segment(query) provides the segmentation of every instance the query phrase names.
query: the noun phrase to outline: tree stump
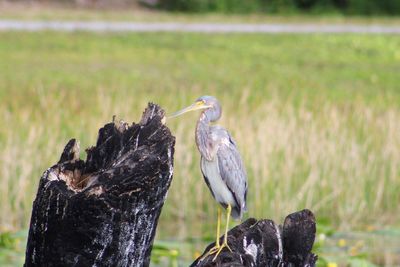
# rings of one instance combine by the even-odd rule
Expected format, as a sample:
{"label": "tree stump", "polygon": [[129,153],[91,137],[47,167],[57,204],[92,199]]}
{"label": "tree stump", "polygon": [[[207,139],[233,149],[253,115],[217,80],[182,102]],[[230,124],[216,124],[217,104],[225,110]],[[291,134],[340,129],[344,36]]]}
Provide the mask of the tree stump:
{"label": "tree stump", "polygon": [[164,111],[156,105],[150,103],[139,124],[129,125],[123,122],[108,123],[100,129],[96,146],[87,149],[87,161],[79,160],[79,146],[75,138],[68,142],[58,163],[47,170],[40,179],[39,188],[34,202],[27,245],[25,266],[149,266],[150,254],[159,216],[171,182],[173,171],[174,138],[167,127],[161,122],[164,116]]}
{"label": "tree stump", "polygon": [[[191,266],[194,267],[203,267],[218,266],[222,267],[257,266],[263,266],[267,267],[278,266],[282,267],[287,266],[315,266],[317,256],[311,253],[315,237],[316,227],[314,215],[308,210],[303,210],[287,216],[282,227],[277,225],[271,220],[258,220],[251,218],[235,227],[228,232],[228,244],[232,250],[232,252],[225,248],[213,262],[214,255],[205,256],[210,249],[215,245],[215,242],[209,245],[204,252]],[[222,236],[219,242],[222,243]]]}

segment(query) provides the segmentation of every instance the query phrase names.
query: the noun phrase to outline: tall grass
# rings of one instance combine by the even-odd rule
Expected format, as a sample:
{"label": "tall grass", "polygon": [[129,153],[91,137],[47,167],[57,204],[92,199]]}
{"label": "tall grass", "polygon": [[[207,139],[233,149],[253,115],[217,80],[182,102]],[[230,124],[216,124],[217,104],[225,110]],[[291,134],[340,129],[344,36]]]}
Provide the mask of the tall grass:
{"label": "tall grass", "polygon": [[[227,111],[221,123],[231,130],[238,143],[246,164],[249,178],[249,216],[272,218],[281,221],[288,213],[305,208],[313,210],[319,219],[326,218],[336,227],[347,230],[364,227],[371,224],[379,228],[386,224],[394,224],[398,219],[399,206],[394,203],[399,200],[400,175],[400,113],[398,109],[390,108],[384,111],[379,111],[363,106],[351,106],[344,108],[329,104],[324,105],[319,111],[312,111],[304,106],[295,108],[276,99],[271,99],[250,113],[246,107],[246,101],[241,101],[239,110],[233,115]],[[183,221],[176,225],[183,237],[189,234],[204,235],[204,228],[185,222],[198,218],[202,222],[211,222],[215,216],[215,204],[202,180],[198,165],[199,158],[193,140],[194,116],[176,126],[177,145],[175,163],[176,174],[164,216]]]}
{"label": "tall grass", "polygon": [[[231,131],[243,156],[249,177],[248,216],[265,217],[280,220],[288,213],[304,208],[311,208],[319,218],[326,218],[335,226],[344,229],[362,227],[368,224],[396,224],[400,219],[398,203],[400,199],[400,111],[397,73],[400,67],[398,50],[400,39],[396,37],[347,35],[327,36],[284,35],[280,36],[244,35],[158,34],[116,35],[41,33],[0,33],[0,54],[0,98],[1,129],[0,134],[0,229],[27,228],[32,203],[41,173],[57,161],[63,147],[70,138],[77,137],[81,142],[81,147],[87,147],[95,143],[98,128],[110,120],[114,114],[127,121],[138,121],[147,101],[159,102],[169,113],[189,104],[200,95],[211,94],[219,98],[223,107],[223,117],[219,123]],[[199,168],[199,156],[194,143],[194,128],[198,114],[189,114],[167,122],[176,138],[175,169],[173,182],[160,220],[159,235],[165,238],[171,237],[186,238],[213,235],[216,205],[203,181]]]}

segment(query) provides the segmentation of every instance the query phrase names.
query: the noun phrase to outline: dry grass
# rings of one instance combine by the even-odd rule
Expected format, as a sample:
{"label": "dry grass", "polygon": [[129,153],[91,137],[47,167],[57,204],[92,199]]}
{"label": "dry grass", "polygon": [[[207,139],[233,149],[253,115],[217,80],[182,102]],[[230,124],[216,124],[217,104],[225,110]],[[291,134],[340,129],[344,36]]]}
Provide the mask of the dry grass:
{"label": "dry grass", "polygon": [[[296,109],[276,99],[272,99],[250,113],[244,96],[237,111],[227,111],[220,123],[230,130],[237,141],[245,161],[249,178],[249,216],[272,218],[281,221],[285,215],[296,210],[308,208],[314,211],[318,218],[328,218],[334,226],[344,230],[374,224],[379,228],[384,224],[393,224],[399,219],[398,215],[400,210],[392,201],[399,201],[400,191],[400,134],[400,111],[396,109],[388,109],[382,112],[365,106],[352,106],[344,108],[329,104],[323,105],[319,111],[313,111],[303,106]],[[202,223],[212,221],[215,216],[214,202],[203,181],[198,166],[199,157],[193,141],[194,119],[197,115],[185,119],[176,126],[177,143],[175,161],[175,177],[165,213],[165,217],[174,218],[183,222],[176,224],[183,238],[189,232],[199,236],[204,235],[204,229],[198,226]],[[199,224],[183,223],[187,221],[201,222]]]}
{"label": "dry grass", "polygon": [[[284,104],[278,99],[267,101],[253,111],[245,98],[248,91],[244,90],[244,95],[239,103],[240,111],[235,110],[228,98],[220,99],[225,108],[220,124],[229,129],[236,140],[245,162],[249,178],[249,216],[274,218],[280,220],[287,214],[298,209],[309,208],[320,217],[326,217],[342,229],[374,223],[394,223],[399,219],[400,209],[395,203],[399,200],[400,180],[400,111],[392,107],[383,111],[363,106],[351,106],[343,108],[330,104],[325,105],[315,112],[302,105],[298,108]],[[2,134],[7,136],[6,142],[1,144],[0,195],[1,210],[0,223],[3,229],[25,226],[39,177],[45,166],[55,162],[68,138],[60,134],[63,122],[60,116],[51,116],[63,96],[54,98],[46,97],[41,98],[41,105],[51,110],[50,114],[43,114],[43,120],[30,124],[30,112],[24,111],[19,114],[17,128],[13,128],[16,119],[2,109],[7,127],[2,129]],[[190,114],[168,122],[177,139],[175,158],[175,175],[162,218],[161,224],[178,232],[180,237],[200,235],[211,226],[204,226],[203,221],[213,221],[215,210],[215,205],[199,171],[199,157],[194,142],[194,127],[198,114]],[[94,143],[97,128],[107,121],[109,114],[141,114],[141,106],[128,100],[121,106],[115,105],[102,91],[98,91],[95,105],[103,106],[98,117],[85,117],[85,121],[72,130],[82,135],[83,143]],[[19,138],[14,133],[22,130],[24,138]],[[79,106],[79,97],[75,102],[68,102],[72,106]],[[23,125],[25,129],[17,129]]]}
{"label": "dry grass", "polygon": [[[305,208],[313,210],[319,218],[329,218],[333,225],[343,229],[370,224],[392,224],[399,220],[400,211],[396,203],[399,199],[400,178],[400,111],[395,108],[380,110],[361,105],[342,107],[327,103],[318,110],[311,110],[303,105],[297,108],[287,104],[276,98],[270,99],[255,109],[250,108],[245,92],[236,109],[227,97],[220,99],[225,108],[220,124],[229,129],[236,140],[244,159],[249,178],[248,216],[273,218],[279,221],[288,213]],[[140,114],[146,100],[141,105],[129,100],[120,106],[108,98],[105,90],[98,90],[94,104],[103,107],[96,116],[85,116],[71,131],[76,133],[67,136],[61,132],[63,115],[57,112],[58,101],[62,101],[63,95],[55,98],[42,95],[41,104],[52,112],[43,115],[43,119],[32,123],[28,109],[13,116],[2,108],[1,113],[5,114],[5,128],[1,131],[7,138],[0,151],[1,169],[0,203],[1,207],[0,226],[7,229],[26,227],[32,200],[42,171],[56,161],[69,137],[81,135],[86,146],[95,141],[97,128],[110,119],[108,114]],[[210,223],[215,217],[215,205],[200,173],[199,158],[194,142],[194,127],[198,114],[188,114],[181,118],[169,121],[169,125],[177,138],[175,158],[175,171],[173,183],[161,219],[161,235],[165,237],[176,231],[177,237],[202,236],[206,233],[213,234]],[[77,96],[73,102],[69,102],[69,106],[80,106]],[[174,99],[170,96],[171,107]]]}

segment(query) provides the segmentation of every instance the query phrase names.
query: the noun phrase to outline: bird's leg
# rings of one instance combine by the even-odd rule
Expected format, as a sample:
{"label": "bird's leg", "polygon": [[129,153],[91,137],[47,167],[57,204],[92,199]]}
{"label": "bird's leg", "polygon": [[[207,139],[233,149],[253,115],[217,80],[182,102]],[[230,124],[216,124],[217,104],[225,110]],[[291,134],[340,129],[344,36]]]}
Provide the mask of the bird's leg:
{"label": "bird's leg", "polygon": [[222,245],[219,248],[214,258],[213,259],[214,262],[215,260],[220,253],[225,247],[228,248],[232,253],[232,251],[227,242],[227,236],[229,228],[229,221],[231,213],[231,205],[229,204],[228,203],[227,212],[226,228],[225,230],[224,241]]}
{"label": "bird's leg", "polygon": [[219,247],[220,245],[219,241],[220,239],[220,232],[221,216],[221,207],[218,206],[218,212],[217,227],[216,243],[216,247]]}
{"label": "bird's leg", "polygon": [[219,250],[220,246],[220,241],[219,243],[220,237],[220,233],[221,215],[221,209],[219,206],[217,212],[218,213],[217,220],[217,234],[216,239],[215,246],[210,249],[203,257],[202,259],[204,259],[206,257],[215,253]]}

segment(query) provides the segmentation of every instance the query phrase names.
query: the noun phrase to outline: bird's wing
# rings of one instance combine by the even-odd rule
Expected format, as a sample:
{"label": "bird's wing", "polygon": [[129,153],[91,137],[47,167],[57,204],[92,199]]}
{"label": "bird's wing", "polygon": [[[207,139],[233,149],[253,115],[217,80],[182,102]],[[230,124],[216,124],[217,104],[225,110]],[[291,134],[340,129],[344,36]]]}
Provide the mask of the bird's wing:
{"label": "bird's wing", "polygon": [[206,159],[202,157],[201,156],[200,165],[200,169],[201,171],[206,184],[210,191],[213,197],[215,198],[215,196],[214,191],[213,191],[211,186],[210,183],[209,179],[204,171],[204,167],[203,166],[204,162]]}
{"label": "bird's wing", "polygon": [[225,130],[226,134],[225,137],[223,137],[218,148],[217,153],[219,170],[221,177],[228,187],[233,194],[238,206],[239,217],[241,217],[242,212],[246,210],[247,185],[247,181],[246,172],[242,160],[235,143],[232,139],[230,135]]}

